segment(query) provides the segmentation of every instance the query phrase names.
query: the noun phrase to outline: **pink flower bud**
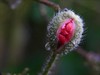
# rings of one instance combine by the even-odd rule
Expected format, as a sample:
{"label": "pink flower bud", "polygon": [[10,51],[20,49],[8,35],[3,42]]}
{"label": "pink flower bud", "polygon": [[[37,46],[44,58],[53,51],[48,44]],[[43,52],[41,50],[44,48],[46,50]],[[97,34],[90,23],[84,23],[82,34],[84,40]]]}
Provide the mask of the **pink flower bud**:
{"label": "pink flower bud", "polygon": [[52,51],[60,54],[65,53],[67,53],[77,47],[81,40],[83,32],[83,22],[81,18],[79,17],[81,16],[76,15],[73,11],[64,9],[64,10],[58,12],[53,18],[50,22],[48,26],[47,27],[47,33],[48,31],[47,36],[47,41],[46,46],[45,44],[47,50],[51,50]]}
{"label": "pink flower bud", "polygon": [[75,28],[75,24],[73,19],[71,18],[66,20],[59,26],[59,27],[56,34],[58,43],[58,48],[63,45],[68,43],[72,38],[74,36]]}

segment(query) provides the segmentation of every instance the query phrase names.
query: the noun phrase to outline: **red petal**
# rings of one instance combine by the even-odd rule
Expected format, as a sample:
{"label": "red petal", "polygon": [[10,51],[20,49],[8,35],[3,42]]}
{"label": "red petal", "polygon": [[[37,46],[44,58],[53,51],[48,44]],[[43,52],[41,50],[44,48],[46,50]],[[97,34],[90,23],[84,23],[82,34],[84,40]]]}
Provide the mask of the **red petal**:
{"label": "red petal", "polygon": [[69,34],[68,33],[64,28],[62,31],[61,29],[61,34],[65,36]]}
{"label": "red petal", "polygon": [[62,44],[64,44],[66,40],[65,36],[64,36],[60,34],[59,35],[59,42]]}
{"label": "red petal", "polygon": [[58,28],[57,33],[57,38],[60,45],[60,46],[64,44],[69,42],[73,36],[75,29],[75,25],[73,19],[67,19],[66,21],[62,23],[62,25]]}

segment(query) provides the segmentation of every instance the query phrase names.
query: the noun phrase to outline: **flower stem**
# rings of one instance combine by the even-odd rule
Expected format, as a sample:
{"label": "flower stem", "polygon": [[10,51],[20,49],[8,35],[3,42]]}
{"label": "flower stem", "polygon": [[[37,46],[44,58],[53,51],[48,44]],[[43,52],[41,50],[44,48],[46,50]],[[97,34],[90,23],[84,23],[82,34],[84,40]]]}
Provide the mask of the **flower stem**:
{"label": "flower stem", "polygon": [[50,75],[51,72],[52,74],[51,70],[53,69],[56,62],[58,58],[59,54],[57,54],[53,52],[52,52],[50,56],[49,60],[47,60],[47,62],[44,68],[43,69],[42,73],[40,74],[43,75]]}
{"label": "flower stem", "polygon": [[60,6],[57,4],[48,0],[34,0],[40,3],[44,4],[51,7],[56,11],[59,11],[60,10]]}

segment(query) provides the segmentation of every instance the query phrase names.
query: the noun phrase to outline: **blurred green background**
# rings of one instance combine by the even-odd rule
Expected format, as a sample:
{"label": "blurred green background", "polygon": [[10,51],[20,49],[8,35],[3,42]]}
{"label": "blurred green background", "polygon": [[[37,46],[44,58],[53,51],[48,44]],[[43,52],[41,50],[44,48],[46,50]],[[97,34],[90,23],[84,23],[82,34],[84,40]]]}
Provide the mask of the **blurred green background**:
{"label": "blurred green background", "polygon": [[[17,74],[21,72],[27,67],[29,68],[29,74],[32,75],[37,75],[41,70],[41,68],[46,60],[50,52],[45,50],[46,36],[46,28],[50,19],[53,17],[54,13],[55,13],[53,9],[49,7],[31,0],[0,0],[0,71],[4,73],[9,73],[13,74],[15,73]],[[62,9],[65,8],[66,8],[70,9],[74,11],[82,17],[84,21],[84,25],[85,30],[83,39],[80,45],[83,48],[88,51],[92,51],[95,52],[100,53],[100,0],[50,0],[60,5]],[[55,70],[55,75],[96,75],[94,70],[94,73],[92,73],[93,71],[88,67],[90,66],[86,66],[87,61],[84,58],[74,51],[72,53],[71,51],[68,55],[64,55],[59,61]]]}

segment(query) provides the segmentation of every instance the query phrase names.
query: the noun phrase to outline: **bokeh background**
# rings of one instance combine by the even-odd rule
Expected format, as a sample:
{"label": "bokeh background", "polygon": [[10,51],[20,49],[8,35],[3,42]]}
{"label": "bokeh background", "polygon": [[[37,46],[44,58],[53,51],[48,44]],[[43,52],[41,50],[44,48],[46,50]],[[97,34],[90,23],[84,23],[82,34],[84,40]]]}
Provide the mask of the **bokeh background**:
{"label": "bokeh background", "polygon": [[[34,1],[35,0],[0,0],[0,72],[5,73],[5,74],[8,73],[14,74],[14,73],[18,74],[22,72],[25,68],[29,68],[29,75],[37,75],[41,70],[41,68],[45,62],[50,52],[45,49],[46,37],[46,28],[49,22],[53,16],[55,12],[54,11],[52,8],[39,3]],[[84,25],[85,30],[83,39],[80,45],[85,51],[89,52],[100,53],[100,0],[50,0],[60,5],[62,9],[65,8],[66,8],[70,9],[74,11],[82,17],[84,21]],[[73,51],[74,52],[71,52],[67,55],[62,56],[59,61],[56,68],[55,69],[55,74],[53,75],[100,75],[100,71],[96,70],[98,68],[93,68],[87,60],[79,54],[77,52]],[[100,65],[100,61],[99,64]],[[99,67],[100,70],[100,66]]]}

